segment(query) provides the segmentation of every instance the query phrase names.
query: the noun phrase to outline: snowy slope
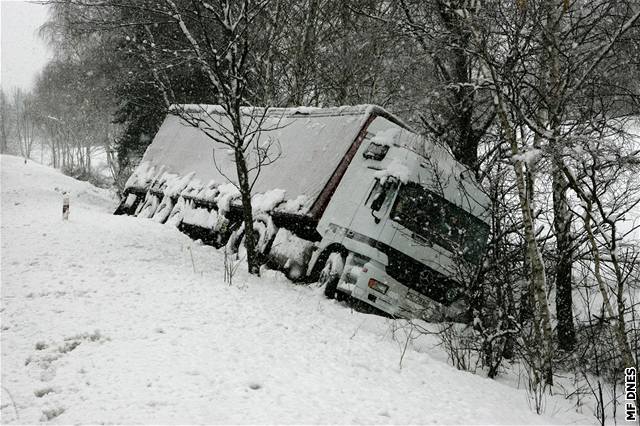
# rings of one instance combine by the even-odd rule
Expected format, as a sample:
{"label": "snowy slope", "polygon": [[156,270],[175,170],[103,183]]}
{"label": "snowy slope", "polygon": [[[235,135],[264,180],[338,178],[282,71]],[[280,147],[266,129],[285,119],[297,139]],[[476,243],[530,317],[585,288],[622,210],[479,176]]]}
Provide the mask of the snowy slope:
{"label": "snowy slope", "polygon": [[[170,423],[280,423],[559,424],[594,423],[592,418],[574,413],[570,404],[560,397],[547,400],[547,417],[532,413],[525,392],[478,376],[456,370],[443,362],[444,355],[427,340],[410,346],[399,368],[404,340],[394,339],[393,321],[357,313],[336,302],[326,300],[315,286],[294,286],[280,274],[266,270],[261,279],[238,272],[231,287],[222,281],[223,257],[213,248],[196,245],[174,228],[141,219],[110,215],[115,203],[106,192],[66,177],[55,171],[14,157],[1,157],[2,332],[2,423]],[[70,221],[61,221],[61,196],[55,188],[72,191]]]}

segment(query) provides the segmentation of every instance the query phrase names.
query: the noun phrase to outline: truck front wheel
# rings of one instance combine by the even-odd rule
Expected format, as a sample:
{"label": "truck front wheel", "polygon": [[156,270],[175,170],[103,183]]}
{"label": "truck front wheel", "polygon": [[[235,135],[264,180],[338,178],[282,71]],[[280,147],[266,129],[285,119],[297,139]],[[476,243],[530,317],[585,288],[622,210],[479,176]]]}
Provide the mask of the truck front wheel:
{"label": "truck front wheel", "polygon": [[329,254],[323,268],[320,273],[319,280],[320,287],[324,287],[324,293],[327,298],[332,299],[336,297],[338,283],[342,274],[344,267],[344,258],[340,253],[334,252]]}

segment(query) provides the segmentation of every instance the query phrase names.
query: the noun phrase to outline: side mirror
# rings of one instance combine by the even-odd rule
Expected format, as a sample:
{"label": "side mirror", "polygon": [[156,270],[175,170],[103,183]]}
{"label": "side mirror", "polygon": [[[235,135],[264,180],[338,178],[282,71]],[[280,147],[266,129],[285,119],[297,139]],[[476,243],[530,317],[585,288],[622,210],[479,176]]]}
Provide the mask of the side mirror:
{"label": "side mirror", "polygon": [[371,215],[373,216],[375,224],[377,224],[382,220],[374,213],[380,211],[388,193],[388,189],[383,185],[380,191],[371,203]]}
{"label": "side mirror", "polygon": [[386,197],[386,192],[388,191],[383,190],[378,194],[376,198],[372,201],[371,206],[372,211],[379,211],[381,208]]}
{"label": "side mirror", "polygon": [[[380,183],[380,179],[377,179],[371,194],[368,198],[372,198],[369,205],[371,209],[371,214],[374,218],[375,223],[378,223],[382,220],[374,213],[381,210],[390,193],[393,189],[397,187],[398,183],[396,179],[389,176],[384,183]],[[367,204],[369,201],[367,199]]]}

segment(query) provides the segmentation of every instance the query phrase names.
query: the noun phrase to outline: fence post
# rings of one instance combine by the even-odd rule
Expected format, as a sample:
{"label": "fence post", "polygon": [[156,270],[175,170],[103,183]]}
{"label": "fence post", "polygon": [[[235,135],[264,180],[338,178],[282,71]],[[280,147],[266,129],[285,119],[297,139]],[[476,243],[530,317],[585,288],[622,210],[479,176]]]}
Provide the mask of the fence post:
{"label": "fence post", "polygon": [[64,191],[66,192],[63,192],[63,199],[62,214],[63,220],[68,220],[69,216],[69,209],[70,201],[68,192]]}

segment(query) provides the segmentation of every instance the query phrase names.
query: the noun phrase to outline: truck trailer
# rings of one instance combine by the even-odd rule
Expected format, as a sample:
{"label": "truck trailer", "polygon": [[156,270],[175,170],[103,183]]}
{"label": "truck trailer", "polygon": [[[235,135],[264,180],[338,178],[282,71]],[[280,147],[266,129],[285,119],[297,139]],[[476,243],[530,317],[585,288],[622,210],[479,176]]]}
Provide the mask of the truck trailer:
{"label": "truck trailer", "polygon": [[[281,269],[293,280],[320,283],[327,297],[349,297],[392,316],[413,318],[457,315],[465,306],[464,287],[477,271],[484,253],[489,227],[489,200],[467,169],[456,161],[447,147],[420,136],[401,120],[378,106],[363,105],[335,108],[242,108],[244,127],[256,126],[247,154],[252,181],[252,201],[257,248],[262,261],[273,268]],[[211,135],[224,136],[229,122],[223,108],[211,105],[175,105],[171,110],[126,185],[123,200],[114,214],[129,214],[176,226],[188,235],[242,257],[244,230],[233,151],[212,139]],[[252,161],[269,155],[271,164],[251,168]]]}

